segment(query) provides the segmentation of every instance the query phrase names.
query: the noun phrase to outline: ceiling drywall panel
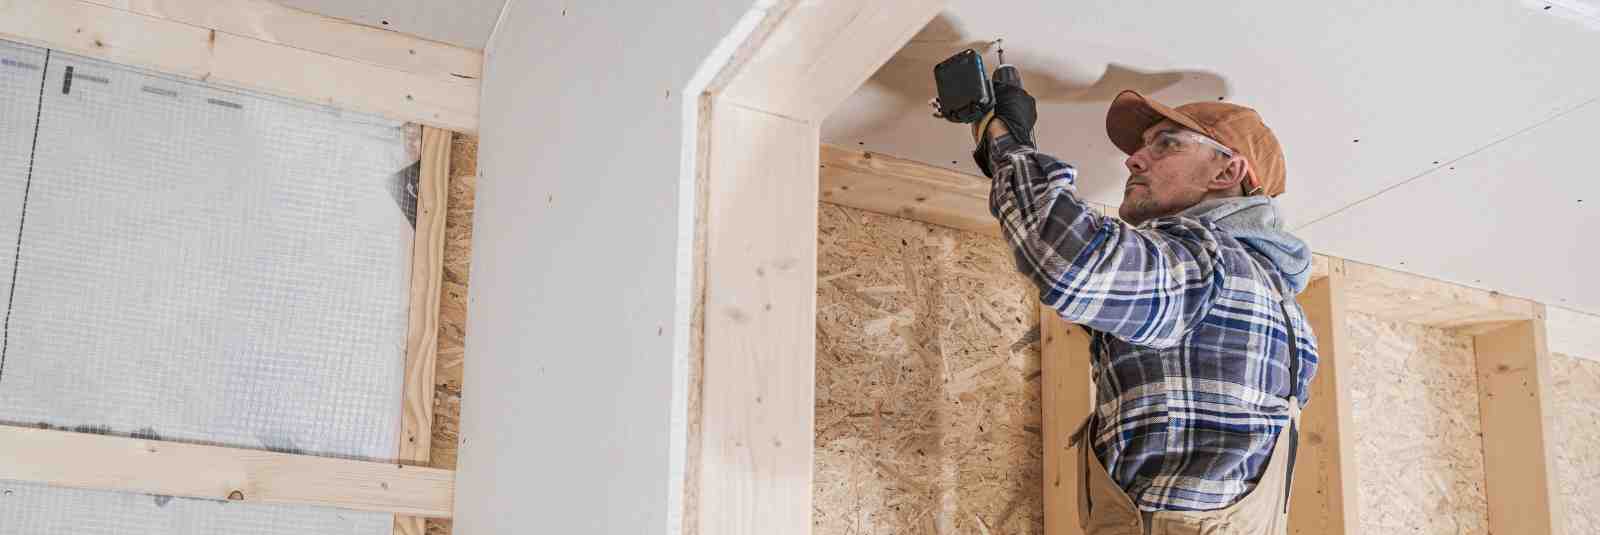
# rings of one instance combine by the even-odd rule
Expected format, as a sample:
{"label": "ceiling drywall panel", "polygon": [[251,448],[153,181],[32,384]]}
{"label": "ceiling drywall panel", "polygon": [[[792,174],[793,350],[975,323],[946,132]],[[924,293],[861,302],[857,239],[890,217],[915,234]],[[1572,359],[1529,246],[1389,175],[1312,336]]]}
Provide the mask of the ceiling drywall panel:
{"label": "ceiling drywall panel", "polygon": [[924,103],[933,93],[930,70],[936,60],[964,46],[1004,37],[1009,61],[1019,64],[1030,87],[1041,89],[1040,145],[1079,166],[1083,192],[1094,200],[1117,204],[1126,174],[1120,155],[1104,137],[1104,112],[1111,97],[1122,87],[1140,88],[1169,103],[1224,97],[1257,108],[1284,143],[1289,171],[1289,193],[1281,198],[1290,223],[1307,222],[1509,135],[1600,94],[1600,69],[1595,68],[1600,32],[1556,9],[1514,1],[1337,2],[1133,3],[1110,0],[995,3],[977,0],[953,0],[949,9],[827,121],[822,135],[827,142],[864,148],[975,173],[965,130],[930,117]]}
{"label": "ceiling drywall panel", "polygon": [[1600,204],[1599,176],[1580,128],[1600,118],[1600,1],[1504,1],[1139,3],[1098,0],[1067,3],[951,1],[951,7],[824,123],[823,140],[975,173],[967,128],[930,117],[924,102],[932,95],[931,65],[954,51],[1004,37],[1008,60],[1021,66],[1028,87],[1040,96],[1040,147],[1080,167],[1079,191],[1090,200],[1119,205],[1125,158],[1105,138],[1104,113],[1111,97],[1122,88],[1137,88],[1170,104],[1222,98],[1257,108],[1285,145],[1289,192],[1279,198],[1286,220],[1307,235],[1317,251],[1541,300],[1589,312],[1600,312],[1600,288],[1581,288],[1578,275],[1600,257],[1583,249],[1600,241],[1585,236],[1600,220],[1575,199]]}
{"label": "ceiling drywall panel", "polygon": [[1379,265],[1491,289],[1589,313],[1600,313],[1600,286],[1587,281],[1600,259],[1600,168],[1582,161],[1594,161],[1596,124],[1600,124],[1600,99],[1556,119],[1434,171],[1299,230],[1321,252],[1349,258],[1375,259]]}
{"label": "ceiling drywall panel", "polygon": [[344,19],[371,26],[411,34],[468,48],[480,49],[484,47],[507,0],[275,0],[282,4],[332,17]]}

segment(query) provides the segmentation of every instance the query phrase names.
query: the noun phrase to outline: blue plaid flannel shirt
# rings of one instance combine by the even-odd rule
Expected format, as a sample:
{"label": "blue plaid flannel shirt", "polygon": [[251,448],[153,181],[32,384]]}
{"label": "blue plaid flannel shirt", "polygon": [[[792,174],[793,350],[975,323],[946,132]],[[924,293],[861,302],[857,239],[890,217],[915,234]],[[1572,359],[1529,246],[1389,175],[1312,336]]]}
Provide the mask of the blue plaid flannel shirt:
{"label": "blue plaid flannel shirt", "polygon": [[[1015,253],[1017,265],[1041,289],[1041,301],[1091,331],[1092,375],[1097,387],[1096,408],[1101,424],[1092,441],[1095,454],[1141,510],[1216,510],[1232,504],[1251,492],[1263,472],[1280,431],[1287,425],[1290,390],[1287,335],[1278,289],[1289,287],[1270,261],[1206,220],[1183,216],[1159,218],[1139,227],[1102,215],[1075,197],[1075,168],[1004,135],[991,144],[990,161],[994,176],[989,203]],[[1287,305],[1302,358],[1294,391],[1303,405],[1317,362],[1315,335],[1291,295]]]}

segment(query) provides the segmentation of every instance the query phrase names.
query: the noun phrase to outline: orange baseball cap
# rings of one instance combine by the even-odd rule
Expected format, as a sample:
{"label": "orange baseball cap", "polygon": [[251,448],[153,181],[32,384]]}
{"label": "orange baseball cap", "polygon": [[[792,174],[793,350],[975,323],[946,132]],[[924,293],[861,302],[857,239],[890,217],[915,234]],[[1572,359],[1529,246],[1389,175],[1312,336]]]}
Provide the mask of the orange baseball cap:
{"label": "orange baseball cap", "polygon": [[1124,153],[1131,155],[1143,147],[1143,132],[1166,118],[1182,126],[1210,137],[1242,156],[1249,162],[1251,171],[1245,180],[1246,190],[1274,197],[1285,191],[1285,161],[1279,141],[1254,109],[1229,103],[1205,101],[1186,104],[1172,108],[1130,90],[1125,90],[1114,99],[1107,114],[1106,126],[1109,139]]}

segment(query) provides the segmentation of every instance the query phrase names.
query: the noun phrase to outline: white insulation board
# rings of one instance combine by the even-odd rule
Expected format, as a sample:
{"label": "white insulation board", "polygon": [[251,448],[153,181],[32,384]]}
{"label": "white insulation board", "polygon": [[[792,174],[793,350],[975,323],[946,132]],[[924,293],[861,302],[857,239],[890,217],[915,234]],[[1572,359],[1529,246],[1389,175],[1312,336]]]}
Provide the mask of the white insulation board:
{"label": "white insulation board", "polygon": [[[7,280],[12,286],[0,388],[0,422],[318,455],[389,460],[397,450],[412,226],[403,207],[416,177],[405,124],[254,94],[56,52],[7,45],[0,54],[43,69],[5,68],[0,184]],[[302,507],[269,507],[72,490],[0,482],[0,534],[389,533],[391,516]],[[26,112],[38,108],[37,143]],[[25,132],[32,148],[13,141],[12,132]],[[25,215],[17,198],[26,188]]]}

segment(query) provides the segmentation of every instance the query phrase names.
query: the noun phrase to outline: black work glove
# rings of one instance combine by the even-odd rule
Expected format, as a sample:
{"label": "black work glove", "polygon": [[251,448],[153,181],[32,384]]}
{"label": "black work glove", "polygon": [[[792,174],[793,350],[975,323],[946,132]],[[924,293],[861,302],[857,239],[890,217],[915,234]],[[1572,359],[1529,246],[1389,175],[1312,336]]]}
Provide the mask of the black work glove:
{"label": "black work glove", "polygon": [[[1037,119],[1036,100],[1021,87],[1013,84],[996,81],[994,87],[996,104],[993,110],[993,120],[1000,120],[1005,124],[1012,137],[1020,144],[1036,148],[1034,137],[1034,130]],[[988,176],[994,176],[990,167],[990,138],[987,134],[987,123],[981,120],[978,124],[979,131],[975,133],[977,140],[974,158],[979,168]]]}

